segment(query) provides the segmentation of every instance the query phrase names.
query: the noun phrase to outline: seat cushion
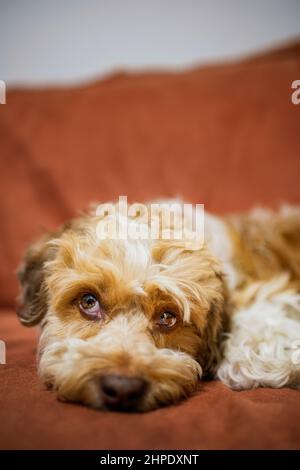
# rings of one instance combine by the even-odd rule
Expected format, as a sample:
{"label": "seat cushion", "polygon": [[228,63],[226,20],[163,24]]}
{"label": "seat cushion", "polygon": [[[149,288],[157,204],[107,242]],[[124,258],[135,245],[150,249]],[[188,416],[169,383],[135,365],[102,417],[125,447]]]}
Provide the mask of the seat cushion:
{"label": "seat cushion", "polygon": [[27,329],[19,325],[13,310],[0,310],[1,338],[7,343],[7,365],[0,365],[0,448],[13,449],[215,449],[227,449],[238,448],[247,449],[280,448],[295,449],[300,447],[300,420],[299,391],[288,389],[259,389],[250,391],[236,392],[230,390],[220,382],[214,381],[200,383],[198,392],[191,398],[176,405],[141,414],[134,414],[93,410],[79,405],[59,402],[53,392],[46,390],[37,375],[35,358],[37,333],[36,329]]}

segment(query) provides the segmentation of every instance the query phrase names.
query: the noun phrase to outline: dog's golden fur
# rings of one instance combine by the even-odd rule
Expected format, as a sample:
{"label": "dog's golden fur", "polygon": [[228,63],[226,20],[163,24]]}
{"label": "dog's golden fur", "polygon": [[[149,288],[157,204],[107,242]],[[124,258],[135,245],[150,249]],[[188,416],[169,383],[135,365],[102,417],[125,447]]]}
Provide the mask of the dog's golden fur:
{"label": "dog's golden fur", "polygon": [[288,275],[288,280],[283,289],[291,288],[300,293],[300,210],[291,208],[284,208],[277,213],[264,209],[257,209],[247,214],[235,215],[224,218],[234,247],[234,252],[231,263],[238,274],[238,282],[235,290],[232,294],[232,300],[235,299],[235,303],[245,305],[246,299],[245,293],[254,291],[248,300],[253,300],[256,291],[255,286],[259,286],[285,273]]}
{"label": "dog's golden fur", "polygon": [[[223,237],[228,247],[220,257],[210,240],[215,235],[213,227],[208,230],[206,243],[202,246],[188,246],[183,242],[168,240],[99,240],[96,236],[96,226],[100,218],[92,213],[70,222],[57,232],[48,236],[30,248],[25,256],[19,275],[22,288],[19,311],[20,320],[27,325],[40,323],[42,329],[39,352],[39,370],[43,381],[56,390],[61,399],[81,402],[94,407],[104,407],[100,384],[104,375],[113,374],[131,377],[144,377],[148,388],[135,408],[142,411],[179,400],[195,391],[200,376],[215,375],[237,389],[266,384],[258,380],[252,368],[236,355],[237,345],[232,343],[232,335],[236,329],[239,336],[241,325],[234,323],[228,340],[226,334],[230,327],[228,319],[233,308],[233,318],[239,318],[239,311],[255,303],[264,284],[271,283],[272,295],[283,293],[298,297],[300,290],[300,218],[298,209],[276,215],[270,212],[260,212],[216,220],[217,241]],[[99,321],[87,320],[78,309],[78,299],[87,292],[92,293],[100,300],[105,316]],[[155,322],[156,316],[163,311],[171,311],[177,320],[176,326],[169,331],[160,330]],[[289,373],[285,383],[295,382],[295,370]],[[233,362],[227,360],[235,350]],[[272,386],[278,386],[274,378]],[[235,384],[240,379],[240,387]]]}

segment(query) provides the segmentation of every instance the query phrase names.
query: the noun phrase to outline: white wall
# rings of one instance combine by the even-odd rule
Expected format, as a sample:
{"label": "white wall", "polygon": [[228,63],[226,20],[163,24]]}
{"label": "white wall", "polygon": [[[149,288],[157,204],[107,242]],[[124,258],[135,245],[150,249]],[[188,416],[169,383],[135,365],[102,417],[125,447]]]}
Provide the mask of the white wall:
{"label": "white wall", "polygon": [[23,83],[52,83],[82,81],[120,68],[177,67],[187,66],[206,61],[224,59],[278,44],[282,41],[300,36],[300,0],[31,0],[0,0],[0,78],[10,84]]}

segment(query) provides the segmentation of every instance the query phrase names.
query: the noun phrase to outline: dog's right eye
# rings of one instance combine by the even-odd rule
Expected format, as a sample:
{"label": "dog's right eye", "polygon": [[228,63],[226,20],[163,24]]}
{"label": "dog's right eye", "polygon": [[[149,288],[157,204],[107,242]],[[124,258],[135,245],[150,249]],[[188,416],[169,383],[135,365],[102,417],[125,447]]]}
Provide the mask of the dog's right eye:
{"label": "dog's right eye", "polygon": [[104,313],[97,298],[94,294],[85,294],[80,298],[79,303],[80,312],[92,319],[101,319],[104,315]]}

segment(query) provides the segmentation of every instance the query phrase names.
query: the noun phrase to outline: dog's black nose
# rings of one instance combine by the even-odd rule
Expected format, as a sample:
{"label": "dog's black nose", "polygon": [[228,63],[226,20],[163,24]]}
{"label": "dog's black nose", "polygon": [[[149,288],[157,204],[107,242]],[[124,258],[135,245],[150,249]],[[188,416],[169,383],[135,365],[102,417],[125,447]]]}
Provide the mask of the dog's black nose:
{"label": "dog's black nose", "polygon": [[134,410],[137,406],[143,396],[146,389],[146,382],[144,379],[137,377],[132,377],[117,375],[105,375],[101,381],[102,395],[104,403],[109,409],[128,410]]}

